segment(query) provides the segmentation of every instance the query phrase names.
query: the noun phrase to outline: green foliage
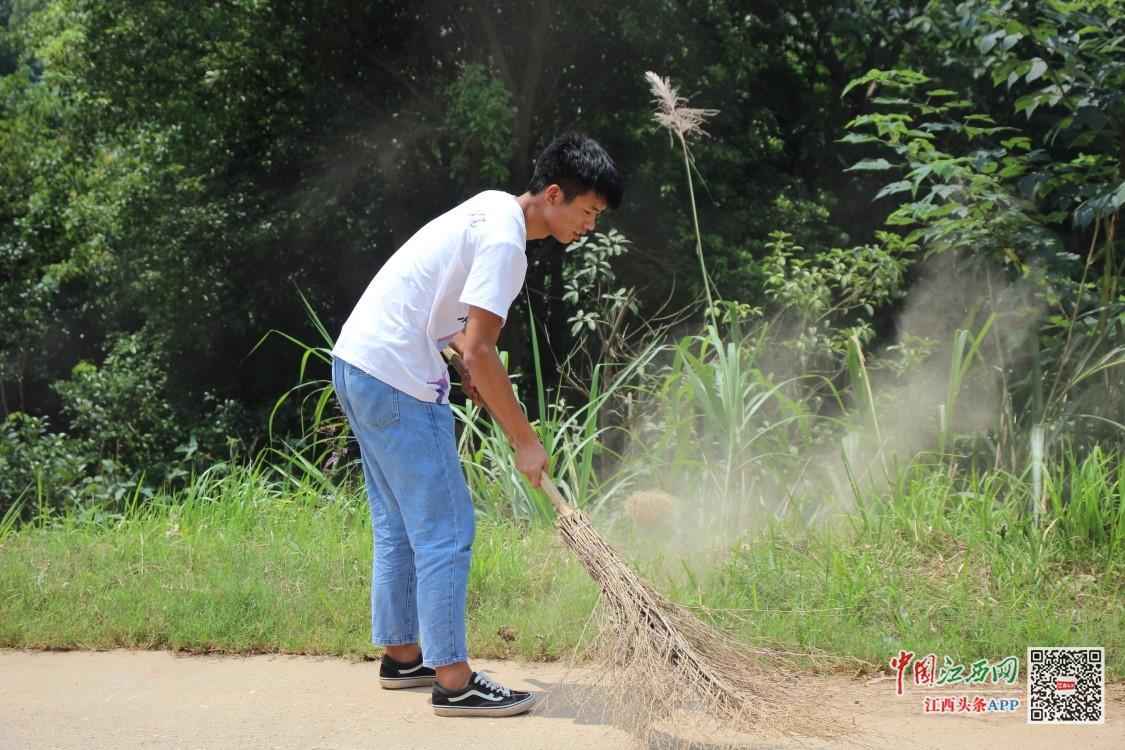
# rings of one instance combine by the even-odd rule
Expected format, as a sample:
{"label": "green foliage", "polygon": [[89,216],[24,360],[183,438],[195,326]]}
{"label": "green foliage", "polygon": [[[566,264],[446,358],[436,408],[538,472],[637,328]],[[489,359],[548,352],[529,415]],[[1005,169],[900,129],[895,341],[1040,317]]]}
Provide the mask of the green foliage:
{"label": "green foliage", "polygon": [[1125,204],[1125,175],[1121,167],[1121,148],[1125,143],[1125,100],[1120,95],[1125,86],[1125,71],[1120,62],[1125,13],[1120,3],[1109,0],[1050,1],[1027,6],[994,0],[977,0],[960,4],[957,10],[959,34],[980,50],[980,73],[1017,96],[1011,107],[1030,120],[1038,109],[1050,124],[1044,136],[1044,142],[1073,157],[1068,160],[1042,159],[1010,164],[1010,176],[1021,176],[1020,189],[1027,197],[1048,199],[1057,209],[1071,215],[1076,226],[1086,228],[1096,219],[1107,220]]}
{"label": "green foliage", "polygon": [[[1047,249],[1059,252],[1058,241],[1044,234],[1040,225],[1061,223],[1068,217],[1079,230],[1110,220],[1125,202],[1125,173],[1120,159],[1125,142],[1125,102],[1119,94],[1125,86],[1125,73],[1120,64],[1120,35],[1125,13],[1119,3],[1100,0],[1037,3],[1028,6],[997,0],[974,0],[956,5],[931,3],[934,22],[957,30],[949,50],[965,54],[973,63],[972,73],[999,88],[1000,106],[987,113],[971,113],[980,104],[950,89],[932,88],[932,77],[916,71],[874,70],[850,83],[846,91],[861,85],[890,88],[897,96],[874,98],[872,102],[899,110],[860,116],[848,128],[875,127],[876,136],[852,134],[843,140],[856,143],[884,142],[900,157],[907,179],[886,186],[879,196],[910,190],[915,199],[923,182],[931,187],[922,199],[903,205],[892,215],[893,223],[919,222],[927,226],[927,238],[967,242],[995,237],[986,247],[1003,252],[1035,250],[1032,235]],[[864,159],[852,169],[886,169],[893,166],[884,159]],[[1022,113],[1029,133],[997,122]],[[964,139],[954,154],[938,145],[953,136]],[[997,225],[993,233],[981,230],[989,216]],[[1113,254],[1113,238],[1107,235],[1104,253]],[[1090,257],[1099,237],[1095,228]],[[1111,262],[1106,274],[1117,273]],[[1031,121],[1037,109],[1042,116]]]}
{"label": "green foliage", "polygon": [[61,511],[73,506],[80,497],[80,487],[90,461],[88,444],[62,434],[49,432],[46,418],[30,416],[18,411],[10,413],[0,425],[0,516],[12,511],[14,518],[31,516],[36,511]]}
{"label": "green foliage", "polygon": [[604,350],[605,346],[595,347],[584,337],[595,336],[603,342],[613,338],[624,314],[628,312],[637,313],[638,309],[632,292],[623,287],[613,288],[617,279],[613,266],[614,260],[628,253],[630,241],[618,231],[611,229],[607,232],[598,232],[584,236],[566,247],[567,261],[564,267],[564,286],[563,301],[575,311],[568,321],[572,335],[579,337],[577,347],[585,351]]}
{"label": "green foliage", "polygon": [[117,340],[100,367],[88,362],[81,362],[75,366],[71,379],[55,384],[74,430],[85,437],[97,449],[99,458],[128,467],[142,467],[154,474],[179,441],[181,433],[165,394],[167,385],[166,364],[159,359],[160,345],[140,333]]}
{"label": "green foliage", "polygon": [[451,167],[454,176],[471,188],[483,185],[502,185],[508,181],[513,148],[513,129],[517,113],[511,94],[502,81],[490,75],[481,64],[467,64],[462,69],[459,76],[446,90],[446,125],[451,133],[452,153]]}
{"label": "green foliage", "polygon": [[769,253],[761,262],[765,294],[775,314],[794,317],[795,334],[781,342],[797,352],[803,365],[807,366],[825,354],[838,356],[846,351],[848,341],[854,336],[864,343],[870,342],[875,334],[871,322],[876,310],[901,298],[905,292],[904,277],[913,262],[917,246],[890,232],[878,232],[879,244],[859,246],[846,249],[832,248],[811,254],[795,243],[791,234],[783,231],[770,233]]}
{"label": "green foliage", "polygon": [[[982,343],[976,360],[1004,380],[1003,430],[987,435],[1003,465],[1022,466],[1029,431],[1039,424],[1052,451],[1080,432],[1085,446],[1120,436],[1122,308],[1121,293],[1122,117],[1121,4],[1094,0],[1025,4],[988,0],[906,6],[788,1],[752,8],[725,0],[703,4],[640,1],[586,7],[499,2],[494,13],[466,13],[452,5],[363,0],[351,4],[238,2],[197,7],[163,0],[125,4],[103,0],[0,2],[0,416],[22,410],[84,443],[79,462],[98,477],[101,458],[115,461],[112,476],[157,482],[227,453],[227,434],[256,449],[269,431],[294,476],[315,468],[329,485],[342,458],[331,422],[330,395],[310,356],[261,336],[269,329],[310,340],[306,311],[284,292],[297,281],[332,332],[382,261],[418,226],[479,186],[522,191],[538,149],[559,129],[577,127],[602,139],[628,176],[627,204],[612,231],[568,252],[530,253],[528,306],[549,363],[580,362],[572,371],[539,363],[519,313],[506,342],[514,371],[543,375],[516,381],[527,401],[576,408],[607,391],[638,345],[636,331],[660,328],[668,311],[689,308],[715,286],[729,302],[712,308],[720,335],[703,360],[742,335],[725,329],[763,309],[778,340],[765,355],[786,355],[832,382],[802,380],[782,390],[813,412],[836,413],[835,398],[865,408],[848,373],[923,365],[925,352],[952,344],[897,336],[896,315],[913,282],[914,256],[954,250],[1006,268],[1005,280],[1030,284],[1047,308],[1037,334],[1004,330]],[[698,104],[719,109],[685,163],[683,149],[656,148],[650,108],[637,75],[606,75],[606,50],[627,49],[701,92]],[[612,472],[627,440],[620,424],[636,409],[634,382],[597,409],[596,428],[608,447],[593,464]],[[140,330],[150,343],[130,374],[115,343]],[[66,411],[53,382],[96,405],[87,415]],[[112,394],[145,395],[134,415],[110,403]],[[296,368],[310,383],[276,408]],[[882,399],[880,375],[872,376],[873,403]],[[98,368],[70,376],[82,360]]]}
{"label": "green foliage", "polygon": [[[1023,159],[1022,142],[1011,138],[998,142],[1013,129],[998,126],[990,116],[964,112],[971,104],[932,87],[930,77],[909,70],[872,71],[849,85],[874,85],[894,90],[899,96],[874,99],[875,103],[904,110],[864,114],[847,124],[853,131],[842,140],[854,144],[879,143],[897,156],[895,164],[883,158],[859,160],[851,170],[901,171],[901,178],[884,186],[876,195],[876,199],[908,192],[911,197],[891,212],[886,221],[891,226],[921,225],[906,240],[923,243],[929,253],[964,247],[1001,261],[1017,257],[1015,247],[1025,255],[1030,251],[1062,253],[1059,243],[1045,227],[1036,207],[1015,195],[1006,182],[1014,173],[1008,168]],[[943,150],[942,143],[954,139],[960,153]]]}
{"label": "green foliage", "polygon": [[170,390],[193,408],[179,411],[204,425],[208,397],[225,404],[238,389],[228,372],[261,333],[260,319],[272,317],[269,294],[288,273],[261,259],[278,260],[279,236],[291,209],[275,198],[292,192],[270,184],[280,163],[304,148],[285,132],[302,120],[288,115],[301,79],[290,54],[295,28],[272,29],[281,19],[262,2],[199,10],[161,1],[121,6],[88,0],[64,0],[35,11],[19,29],[20,67],[1,81],[5,95],[0,140],[4,160],[4,221],[0,226],[0,251],[14,263],[1,279],[5,299],[19,302],[5,309],[0,371],[6,408],[43,409],[47,384],[67,375],[79,359],[98,361],[110,352],[116,335],[145,328],[160,344]]}
{"label": "green foliage", "polygon": [[[984,0],[951,6],[934,3],[927,8],[935,25],[958,29],[946,50],[965,56],[973,76],[988,82],[995,90],[960,94],[927,74],[905,70],[873,70],[849,84],[849,88],[888,89],[894,94],[871,99],[881,110],[853,119],[845,143],[882,145],[896,160],[863,158],[853,169],[900,172],[876,197],[911,195],[888,216],[888,224],[918,228],[908,234],[930,253],[951,250],[990,261],[975,267],[986,270],[1003,264],[1008,282],[1021,279],[1050,311],[1035,334],[998,341],[988,354],[1004,379],[1006,423],[1024,429],[999,440],[998,452],[1017,465],[1025,436],[1036,425],[1046,425],[1050,447],[1065,433],[1078,437],[1088,446],[1102,439],[1120,439],[1121,419],[1122,313],[1125,302],[1118,285],[1124,263],[1116,228],[1124,191],[1125,111],[1120,94],[1123,81],[1118,49],[1123,17],[1119,4],[1109,2],[1045,3],[1028,6]],[[1030,356],[1032,370],[1010,371],[1010,363]],[[981,113],[979,102],[997,97],[992,109]],[[1089,406],[1096,401],[1103,405],[1100,416]]]}
{"label": "green foliage", "polygon": [[183,429],[184,415],[170,407],[165,366],[158,356],[163,347],[140,334],[120,337],[100,366],[84,361],[75,366],[71,379],[54,383],[71,426],[67,433],[49,431],[47,419],[13,411],[6,416],[0,450],[0,512],[20,503],[22,518],[73,507],[120,508],[129,496],[152,497],[155,486],[189,476],[195,466],[235,454],[240,442],[236,435],[245,434],[247,415],[237,404],[208,397],[199,411],[192,413],[190,430]]}

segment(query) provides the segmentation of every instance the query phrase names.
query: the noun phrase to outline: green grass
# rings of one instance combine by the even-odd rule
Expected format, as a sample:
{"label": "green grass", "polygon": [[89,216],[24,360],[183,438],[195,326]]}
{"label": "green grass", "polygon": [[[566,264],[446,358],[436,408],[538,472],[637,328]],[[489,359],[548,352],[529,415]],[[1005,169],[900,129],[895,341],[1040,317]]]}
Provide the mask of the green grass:
{"label": "green grass", "polygon": [[[0,541],[0,646],[39,648],[168,648],[193,651],[274,652],[364,656],[379,651],[369,643],[370,525],[363,489],[343,490],[327,500],[316,483],[297,486],[270,478],[263,472],[241,468],[228,475],[212,473],[175,498],[163,497],[118,516],[74,513],[29,524]],[[575,641],[597,592],[546,526],[524,528],[480,519],[471,584],[472,647],[480,656],[516,656],[527,659],[553,658]],[[501,626],[517,634],[513,642],[497,635]]]}
{"label": "green grass", "polygon": [[[719,608],[748,608],[751,616],[733,624],[744,637],[798,644],[836,655],[848,655],[882,664],[898,649],[945,654],[960,662],[1024,654],[1028,645],[1104,645],[1111,675],[1125,677],[1125,564],[1121,542],[1125,529],[1125,467],[1096,450],[1083,460],[1068,459],[1047,487],[1052,513],[1038,523],[1025,513],[1030,489],[1022,479],[999,472],[953,479],[943,467],[915,465],[900,475],[892,490],[862,497],[862,511],[831,530],[804,533],[793,520],[767,522],[765,531],[738,546],[704,586],[702,603]],[[779,610],[803,610],[809,614],[793,615]]]}
{"label": "green grass", "polygon": [[[796,517],[762,519],[736,541],[705,553],[677,551],[604,516],[598,521],[637,562],[643,575],[680,603],[712,609],[707,615],[745,640],[884,665],[899,648],[950,656],[961,663],[1024,654],[1028,645],[1104,645],[1111,679],[1125,678],[1125,576],[1121,540],[1125,469],[1096,452],[1082,461],[1055,467],[1046,484],[1052,511],[1037,524],[1025,514],[1028,489],[1021,478],[1000,474],[951,478],[948,465],[910,467],[887,492],[863,495],[861,509],[811,529]],[[36,648],[167,648],[196,651],[332,654],[357,657],[379,653],[367,640],[371,548],[366,500],[360,488],[343,488],[328,496],[316,481],[301,485],[257,469],[218,469],[196,480],[186,492],[112,515],[94,512],[39,519],[0,538],[0,646]],[[578,644],[597,596],[595,588],[549,526],[480,518],[468,598],[470,643],[474,656],[541,660],[562,657]],[[824,669],[865,669],[854,661],[822,661]]]}

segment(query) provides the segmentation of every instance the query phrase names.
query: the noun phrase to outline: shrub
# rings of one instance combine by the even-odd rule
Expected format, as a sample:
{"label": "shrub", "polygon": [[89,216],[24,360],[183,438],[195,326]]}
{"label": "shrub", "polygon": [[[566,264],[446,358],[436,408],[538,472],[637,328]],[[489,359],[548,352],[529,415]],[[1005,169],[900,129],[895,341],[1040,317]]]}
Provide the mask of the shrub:
{"label": "shrub", "polygon": [[70,380],[55,383],[54,388],[62,397],[64,411],[69,415],[71,427],[93,447],[97,456],[131,469],[147,470],[150,475],[156,470],[167,468],[168,457],[179,442],[180,431],[172,408],[165,398],[167,375],[159,354],[164,348],[142,334],[136,333],[118,338],[100,367],[84,361],[74,366]]}
{"label": "shrub", "polygon": [[0,518],[15,504],[23,503],[25,517],[33,507],[61,509],[73,503],[79,482],[92,462],[90,447],[82,441],[60,433],[49,432],[47,419],[13,411],[0,425]]}

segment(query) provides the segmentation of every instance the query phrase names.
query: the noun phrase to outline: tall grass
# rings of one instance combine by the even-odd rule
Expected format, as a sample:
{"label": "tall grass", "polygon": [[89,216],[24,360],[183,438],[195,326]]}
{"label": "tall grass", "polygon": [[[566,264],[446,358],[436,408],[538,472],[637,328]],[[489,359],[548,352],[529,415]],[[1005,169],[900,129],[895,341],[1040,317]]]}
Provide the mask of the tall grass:
{"label": "tall grass", "polygon": [[[876,670],[899,648],[950,655],[963,662],[1022,653],[1028,645],[1104,645],[1111,679],[1125,677],[1125,567],[1123,557],[1125,475],[1119,453],[1103,452],[1046,464],[1051,524],[1038,524],[1023,511],[1031,490],[1028,477],[993,471],[954,472],[948,462],[917,462],[899,469],[887,487],[862,490],[865,513],[813,526],[791,505],[709,555],[615,524],[607,525],[615,543],[630,554],[644,576],[672,597],[748,641],[812,654],[819,669]],[[42,517],[0,539],[0,646],[43,648],[169,648],[192,651],[309,653],[369,657],[379,652],[369,641],[370,531],[364,491],[353,482],[326,498],[315,482],[294,483],[263,465],[222,465],[196,477],[188,490],[129,505],[118,517],[76,511]],[[468,628],[473,655],[557,659],[578,646],[597,590],[548,525],[481,517],[470,579]]]}
{"label": "tall grass", "polygon": [[711,497],[719,502],[708,503],[704,513],[713,514],[714,523],[742,527],[749,515],[768,506],[788,477],[794,476],[801,459],[795,447],[811,443],[813,423],[824,418],[817,417],[806,402],[791,396],[796,378],[773,381],[757,364],[769,340],[764,326],[738,341],[725,340],[714,326],[708,326],[702,335],[682,338],[666,347],[667,366],[660,370],[654,386],[647,390],[651,400],[641,412],[648,418],[638,429],[641,440],[634,453],[650,465],[649,475],[654,483],[692,497]]}
{"label": "tall grass", "polygon": [[[586,398],[572,402],[562,390],[548,391],[537,365],[531,394],[541,415],[534,425],[553,461],[552,473],[572,502],[597,514],[619,511],[628,493],[656,486],[684,498],[679,518],[695,531],[727,538],[797,512],[808,525],[845,512],[865,529],[875,532],[894,519],[871,492],[900,485],[910,468],[924,461],[947,465],[944,489],[936,483],[924,506],[907,508],[912,523],[940,529],[942,515],[964,515],[970,506],[982,529],[1021,529],[1030,509],[1044,512],[1036,528],[1063,538],[1065,547],[1076,555],[1084,546],[1106,550],[1107,561],[1119,557],[1122,541],[1120,481],[1105,478],[1121,471],[1119,452],[1056,453],[1049,472],[1047,458],[1031,449],[1024,464],[968,474],[984,488],[1001,485],[1025,499],[1022,509],[992,500],[966,504],[966,497],[984,496],[979,487],[952,495],[950,488],[965,475],[957,448],[968,443],[954,431],[954,418],[971,369],[984,367],[984,344],[997,317],[991,314],[976,331],[959,330],[952,343],[943,403],[947,419],[938,424],[936,453],[902,457],[883,444],[876,407],[881,395],[869,377],[858,341],[852,341],[839,378],[805,376],[775,380],[761,369],[773,340],[767,324],[757,323],[744,330],[741,320],[729,319],[725,331],[710,323],[700,334],[667,341],[652,337],[624,361],[597,363]],[[340,457],[348,435],[345,421],[333,405],[331,382],[316,377],[309,366],[314,359],[328,363],[331,340],[309,306],[308,311],[326,345],[313,347],[287,337],[303,348],[299,385],[279,400],[277,409],[298,393],[309,419],[304,440],[274,445],[268,455],[275,473],[293,486],[315,486],[322,497],[335,497],[342,480],[358,472],[341,471]],[[504,432],[470,402],[453,407],[460,426],[459,446],[471,492],[481,517],[541,523],[553,519],[553,506],[517,470]],[[875,432],[881,478],[856,470],[856,446],[868,429]],[[923,497],[897,486],[898,496],[921,502]],[[834,413],[828,417],[818,398],[828,395]],[[532,337],[533,361],[539,362],[538,340]],[[850,382],[850,390],[836,390],[837,382]],[[1074,485],[1073,472],[1082,473],[1081,483]]]}
{"label": "tall grass", "polygon": [[[308,318],[320,338],[320,344],[309,344],[288,333],[274,329],[266,333],[255,346],[255,350],[271,336],[278,336],[294,345],[301,351],[296,384],[277,398],[270,412],[268,422],[270,445],[265,452],[273,458],[277,470],[298,481],[303,477],[314,478],[325,491],[332,491],[332,470],[343,456],[345,444],[350,433],[348,422],[336,404],[330,373],[334,340],[305,296],[298,292]],[[295,410],[299,428],[296,436],[280,436],[275,431],[275,421],[286,406],[297,401]],[[322,368],[319,374],[310,367],[314,363]]]}
{"label": "tall grass", "polygon": [[[167,648],[190,651],[273,652],[369,656],[379,651],[370,644],[369,595],[372,545],[364,488],[348,481],[327,497],[315,481],[294,482],[260,462],[250,466],[221,464],[194,478],[189,487],[175,494],[159,494],[149,503],[131,503],[115,517],[78,510],[43,516],[0,539],[0,595],[5,603],[0,614],[0,646],[40,648]],[[474,653],[483,656],[555,657],[574,643],[594,601],[595,589],[578,565],[569,560],[549,527],[514,525],[481,519],[470,581],[470,616]],[[500,626],[523,636],[515,642],[496,636]]]}
{"label": "tall grass", "polygon": [[[717,615],[746,636],[781,641],[795,638],[835,655],[851,654],[881,664],[898,648],[948,654],[959,660],[1020,655],[1027,646],[1115,642],[1125,621],[1125,603],[1120,596],[1123,569],[1119,548],[1092,544],[1069,524],[1091,511],[1105,518],[1121,500],[1120,476],[1097,473],[1094,487],[1113,490],[1054,526],[1042,529],[1023,513],[1027,489],[1018,477],[989,472],[951,479],[941,464],[909,467],[889,490],[867,494],[865,521],[854,519],[849,527],[809,534],[788,518],[772,523],[769,534],[741,544],[712,585],[702,584],[704,606],[737,610]],[[1119,515],[1111,524],[1120,533]]]}
{"label": "tall grass", "polygon": [[950,441],[951,427],[954,423],[957,410],[958,398],[967,375],[986,337],[997,317],[996,313],[991,313],[975,336],[967,329],[958,330],[954,335],[954,344],[952,348],[952,359],[948,376],[946,397],[941,407],[941,417],[939,426],[938,445],[939,453],[945,454]]}
{"label": "tall grass", "polygon": [[[592,374],[590,392],[582,402],[571,404],[560,390],[548,392],[539,365],[538,339],[533,332],[532,343],[536,365],[534,392],[540,416],[533,425],[552,461],[551,472],[560,488],[575,506],[596,512],[630,486],[636,470],[623,462],[608,446],[607,433],[614,430],[628,434],[628,426],[602,419],[606,412],[614,409],[620,400],[637,391],[642,381],[641,376],[663,351],[660,343],[650,343],[625,363],[597,363]],[[468,400],[463,406],[454,405],[453,409],[463,428],[459,440],[459,449],[464,459],[467,479],[472,494],[485,513],[491,516],[525,520],[549,521],[554,518],[554,507],[545,495],[532,489],[524,476],[516,470],[513,453],[503,431],[480,409]]]}
{"label": "tall grass", "polygon": [[[1019,653],[1030,644],[1095,643],[1124,655],[1125,461],[1116,449],[1046,453],[1018,468],[984,470],[941,453],[886,459],[882,483],[855,482],[845,445],[859,432],[879,395],[861,370],[851,376],[869,400],[852,399],[826,379],[816,381],[838,410],[836,417],[819,416],[801,381],[773,379],[759,367],[771,340],[765,327],[722,332],[712,325],[699,335],[648,343],[626,362],[599,363],[588,399],[573,404],[535,378],[539,432],[555,461],[554,472],[573,501],[588,508],[656,585],[749,641],[854,659],[874,670],[899,646],[948,653],[963,660]],[[45,507],[21,529],[9,518],[0,521],[0,645],[28,647],[167,647],[192,650],[267,651],[369,655],[370,528],[365,496],[358,473],[325,467],[347,433],[328,434],[322,425],[335,418],[330,383],[312,373],[313,353],[302,360],[302,404],[311,412],[311,438],[277,446],[251,464],[220,463],[194,477],[183,491],[147,499],[134,492],[118,513],[92,507],[57,516]],[[467,478],[481,519],[470,581],[470,639],[476,655],[557,658],[577,646],[597,591],[545,524],[553,512],[515,469],[504,434],[470,403],[456,408]],[[613,515],[626,492],[655,484],[677,490],[687,506],[687,525],[648,533]],[[965,336],[960,358],[952,360],[947,402],[955,405],[968,361],[978,355],[980,335]],[[691,544],[697,530],[720,530],[730,544],[705,552]],[[842,452],[844,479],[812,462]],[[1111,656],[1110,674],[1125,674],[1125,656]],[[626,447],[616,453],[607,447],[610,432]],[[1043,517],[1027,513],[1042,497]]]}

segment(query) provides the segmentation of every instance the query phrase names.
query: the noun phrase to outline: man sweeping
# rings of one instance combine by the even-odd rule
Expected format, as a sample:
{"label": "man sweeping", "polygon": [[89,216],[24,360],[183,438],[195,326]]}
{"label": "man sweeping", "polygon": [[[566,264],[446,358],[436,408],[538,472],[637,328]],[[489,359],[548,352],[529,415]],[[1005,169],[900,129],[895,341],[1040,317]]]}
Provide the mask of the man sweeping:
{"label": "man sweeping", "polygon": [[425,225],[388,260],[370,283],[345,324],[333,350],[333,384],[359,445],[372,521],[374,552],[371,602],[373,643],[386,648],[379,671],[382,688],[398,688],[431,685],[433,711],[440,716],[511,716],[531,709],[534,696],[506,688],[468,665],[465,620],[467,586],[475,527],[474,510],[457,455],[447,367],[439,351],[449,345],[463,357],[462,385],[468,397],[485,402],[513,445],[517,467],[536,488],[549,459],[515,397],[495,346],[512,302],[522,287],[527,266],[525,242],[550,236],[566,245],[592,230],[601,211],[620,205],[624,187],[617,167],[600,144],[583,134],[569,133],[557,137],[540,155],[527,191],[518,196],[499,191],[484,191]]}

